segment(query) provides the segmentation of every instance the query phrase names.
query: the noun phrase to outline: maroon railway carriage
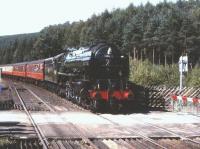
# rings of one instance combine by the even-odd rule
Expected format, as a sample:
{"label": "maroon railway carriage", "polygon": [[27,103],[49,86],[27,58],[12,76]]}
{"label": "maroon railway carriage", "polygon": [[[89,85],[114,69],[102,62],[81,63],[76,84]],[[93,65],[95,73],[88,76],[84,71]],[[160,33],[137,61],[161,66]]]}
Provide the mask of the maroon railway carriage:
{"label": "maroon railway carriage", "polygon": [[44,60],[37,60],[39,61],[34,61],[27,63],[26,68],[26,76],[27,78],[31,78],[37,80],[43,81],[45,76],[44,71]]}
{"label": "maroon railway carriage", "polygon": [[25,78],[26,76],[26,63],[16,63],[18,64],[13,64],[13,70],[12,75],[15,76],[21,77]]}
{"label": "maroon railway carriage", "polygon": [[13,66],[9,64],[8,65],[4,65],[0,66],[1,71],[2,75],[12,75],[13,73]]}

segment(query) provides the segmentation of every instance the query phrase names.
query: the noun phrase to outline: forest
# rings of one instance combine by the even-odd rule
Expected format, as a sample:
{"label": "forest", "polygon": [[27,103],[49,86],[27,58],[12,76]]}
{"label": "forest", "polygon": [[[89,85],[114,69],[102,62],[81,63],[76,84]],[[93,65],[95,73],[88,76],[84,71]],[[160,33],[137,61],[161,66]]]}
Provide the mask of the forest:
{"label": "forest", "polygon": [[5,36],[0,36],[0,56],[1,54],[0,64],[5,64],[45,58],[53,56],[64,51],[69,47],[74,47],[87,46],[97,42],[106,42],[115,44],[121,51],[130,55],[133,59],[142,61],[146,60],[153,64],[161,65],[165,67],[172,64],[177,64],[179,57],[187,54],[189,57],[189,67],[198,67],[200,64],[200,0],[180,0],[175,3],[165,1],[160,3],[155,6],[148,2],[145,5],[135,6],[131,3],[126,9],[113,9],[110,13],[107,9],[102,13],[98,15],[93,14],[87,21],[67,22],[63,24],[53,25],[46,27],[37,33],[23,34],[19,35]]}

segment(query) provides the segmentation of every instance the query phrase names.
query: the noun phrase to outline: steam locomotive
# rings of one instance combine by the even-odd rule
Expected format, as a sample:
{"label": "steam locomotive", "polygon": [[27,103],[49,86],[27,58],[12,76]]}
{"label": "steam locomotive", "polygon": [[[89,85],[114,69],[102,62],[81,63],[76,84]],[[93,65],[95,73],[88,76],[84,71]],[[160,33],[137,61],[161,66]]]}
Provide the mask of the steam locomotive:
{"label": "steam locomotive", "polygon": [[88,107],[96,111],[106,108],[116,111],[125,104],[134,104],[136,101],[134,97],[133,91],[130,87],[128,80],[129,72],[129,63],[128,56],[122,54],[115,46],[108,44],[103,43],[99,43],[88,47],[82,47],[78,49],[68,49],[67,52],[63,53],[51,58],[28,62],[13,64],[4,65],[0,66],[1,71],[3,76],[8,76],[13,77],[35,83],[45,87],[51,90],[56,92],[61,95],[65,95],[68,100],[71,100],[83,106]]}

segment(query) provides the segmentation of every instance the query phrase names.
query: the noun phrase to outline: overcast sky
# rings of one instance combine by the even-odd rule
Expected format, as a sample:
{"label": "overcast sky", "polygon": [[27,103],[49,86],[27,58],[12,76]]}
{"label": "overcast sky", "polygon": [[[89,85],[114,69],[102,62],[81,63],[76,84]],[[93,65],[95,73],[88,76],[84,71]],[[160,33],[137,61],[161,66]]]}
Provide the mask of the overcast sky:
{"label": "overcast sky", "polygon": [[[63,23],[67,21],[73,22],[74,21],[85,20],[93,14],[99,14],[106,9],[110,11],[116,8],[126,8],[131,2],[136,6],[140,5],[141,3],[145,4],[148,0],[5,0],[0,0],[0,36],[4,35],[8,35],[25,33],[38,32],[46,26]],[[154,5],[163,0],[149,0],[153,4]],[[167,0],[175,2],[177,0]]]}

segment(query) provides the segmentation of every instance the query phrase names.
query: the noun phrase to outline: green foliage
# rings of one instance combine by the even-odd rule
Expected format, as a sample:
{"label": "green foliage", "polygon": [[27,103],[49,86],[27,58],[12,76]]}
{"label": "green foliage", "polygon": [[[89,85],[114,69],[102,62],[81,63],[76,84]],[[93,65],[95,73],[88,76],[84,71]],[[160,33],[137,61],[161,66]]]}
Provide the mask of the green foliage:
{"label": "green foliage", "polygon": [[186,85],[189,86],[196,87],[200,87],[200,69],[199,68],[195,68],[190,72],[189,72],[186,78]]}
{"label": "green foliage", "polygon": [[[140,61],[130,60],[130,81],[140,85],[159,85],[174,86],[178,86],[179,84],[179,73],[178,64],[168,65],[165,67],[162,65],[154,65],[150,62],[148,60],[144,61]],[[186,74],[184,74],[185,86],[198,87],[200,87],[200,68],[196,68],[189,70],[190,71]]]}
{"label": "green foliage", "polygon": [[12,63],[26,61],[31,60],[33,59],[31,54],[33,50],[34,52],[33,45],[34,43],[38,37],[39,33],[32,33],[28,34],[24,34],[18,35],[6,36],[0,37],[0,54],[1,56],[0,63],[5,63],[3,64]]}
{"label": "green foliage", "polygon": [[111,12],[106,10],[100,15],[94,15],[86,21],[80,21],[71,23],[67,22],[63,24],[55,25],[46,27],[40,31],[40,33],[6,36],[0,37],[0,55],[5,56],[0,59],[0,63],[8,63],[25,61],[49,57],[57,54],[63,51],[62,49],[69,47],[77,47],[90,45],[95,42],[100,42],[104,41],[113,43],[125,53],[129,52],[131,56],[133,56],[138,59],[147,59],[153,63],[158,64],[171,64],[178,61],[179,56],[185,52],[189,53],[192,65],[198,62],[200,45],[200,1],[198,0],[184,1],[186,0],[181,0],[174,3],[165,1],[160,3],[155,6],[150,3],[136,7],[132,4],[125,9],[116,9]]}
{"label": "green foliage", "polygon": [[[131,73],[131,79],[140,84],[150,83],[151,84],[172,84],[177,85],[177,66],[171,64],[177,63],[180,56],[187,52],[189,56],[189,62],[194,66],[200,63],[200,14],[200,0],[188,0],[190,1],[180,0],[175,3],[165,1],[160,3],[155,6],[150,3],[136,7],[132,4],[125,9],[116,9],[111,12],[106,10],[99,15],[94,15],[86,21],[81,21],[50,26],[44,28],[38,33],[8,36],[0,37],[0,56],[1,54],[0,64],[12,63],[45,58],[53,56],[62,52],[64,48],[72,47],[87,46],[97,42],[107,42],[115,44],[123,52],[129,54],[137,60],[148,60],[138,64],[132,64],[136,70]],[[196,74],[195,71],[191,73],[192,78],[188,78],[187,84],[191,84],[198,85],[198,76],[194,80]],[[155,64],[153,67],[151,63]]]}
{"label": "green foliage", "polygon": [[154,65],[150,62],[148,60],[144,61],[137,61],[131,60],[130,63],[130,81],[140,85],[164,85],[162,84],[169,85],[178,85],[179,81],[179,76],[178,67],[175,65],[167,66],[165,67],[161,65]]}

